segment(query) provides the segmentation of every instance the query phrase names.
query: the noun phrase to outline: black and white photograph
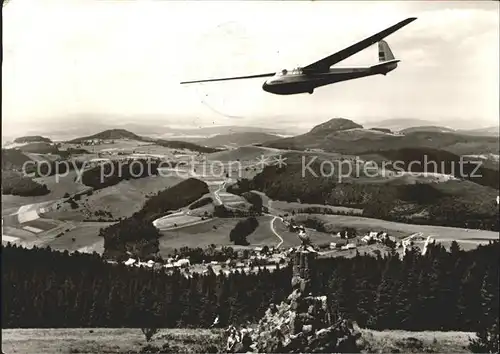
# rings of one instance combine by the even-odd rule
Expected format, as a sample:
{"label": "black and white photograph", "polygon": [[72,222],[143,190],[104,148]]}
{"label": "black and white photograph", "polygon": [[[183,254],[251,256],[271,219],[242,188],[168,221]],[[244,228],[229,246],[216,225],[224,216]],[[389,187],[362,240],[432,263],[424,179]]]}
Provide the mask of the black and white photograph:
{"label": "black and white photograph", "polygon": [[2,353],[111,353],[499,353],[500,163],[500,3],[496,1],[434,0],[421,1],[249,0],[10,0],[2,2],[2,249]]}

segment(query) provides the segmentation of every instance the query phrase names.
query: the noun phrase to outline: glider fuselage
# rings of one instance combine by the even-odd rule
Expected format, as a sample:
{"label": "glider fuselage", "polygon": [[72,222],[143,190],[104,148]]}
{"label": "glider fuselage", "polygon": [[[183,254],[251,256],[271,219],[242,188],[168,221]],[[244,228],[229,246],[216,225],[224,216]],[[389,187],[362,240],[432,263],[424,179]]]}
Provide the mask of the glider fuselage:
{"label": "glider fuselage", "polygon": [[280,72],[268,80],[263,84],[262,89],[267,92],[280,95],[286,95],[302,93],[312,93],[315,88],[338,82],[380,74],[384,75],[396,68],[397,63],[393,62],[383,66],[378,66],[354,68],[330,68],[328,72],[316,73],[304,73],[299,70],[284,73]]}

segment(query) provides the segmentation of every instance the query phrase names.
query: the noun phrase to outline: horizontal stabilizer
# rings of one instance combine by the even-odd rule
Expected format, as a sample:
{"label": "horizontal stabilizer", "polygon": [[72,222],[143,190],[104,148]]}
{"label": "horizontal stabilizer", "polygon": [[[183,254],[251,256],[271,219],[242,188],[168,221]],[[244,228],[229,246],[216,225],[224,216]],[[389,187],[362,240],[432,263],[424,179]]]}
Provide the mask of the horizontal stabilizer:
{"label": "horizontal stabilizer", "polygon": [[394,60],[391,60],[379,63],[370,67],[373,70],[385,75],[388,72],[393,70],[397,67],[397,63],[401,61],[397,59],[392,59]]}

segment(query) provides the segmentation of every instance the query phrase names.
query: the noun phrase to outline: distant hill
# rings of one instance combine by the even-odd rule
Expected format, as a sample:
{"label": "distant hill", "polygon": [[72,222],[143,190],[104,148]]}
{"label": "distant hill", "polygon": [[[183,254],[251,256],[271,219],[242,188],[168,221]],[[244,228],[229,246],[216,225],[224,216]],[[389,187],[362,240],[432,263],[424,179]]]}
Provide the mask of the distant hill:
{"label": "distant hill", "polygon": [[497,137],[483,136],[473,136],[456,132],[422,131],[408,132],[401,135],[389,134],[379,131],[368,129],[364,129],[352,121],[342,119],[338,121],[332,120],[314,127],[310,132],[293,137],[280,139],[262,144],[265,146],[282,149],[304,150],[309,149],[321,149],[327,152],[336,152],[346,154],[357,154],[391,149],[412,148],[429,148],[449,151],[458,155],[491,153],[498,154],[499,148],[499,141]]}
{"label": "distant hill", "polygon": [[393,131],[398,131],[409,128],[413,127],[422,126],[432,126],[436,124],[431,121],[419,119],[411,119],[397,118],[395,119],[390,119],[365,123],[364,125],[367,127],[374,127],[385,128],[389,129]]}
{"label": "distant hill", "polygon": [[420,132],[445,132],[443,133],[450,132],[455,132],[455,130],[447,127],[437,126],[417,126],[415,127],[406,128],[401,130],[400,131],[400,132],[405,134],[409,133]]}
{"label": "distant hill", "polygon": [[190,129],[169,129],[174,133],[178,134],[195,135],[207,136],[224,134],[243,133],[253,133],[253,132],[273,134],[280,135],[287,135],[288,132],[281,129],[267,128],[262,127],[240,126],[213,126],[209,127],[201,127]]}
{"label": "distant hill", "polygon": [[144,138],[136,134],[124,129],[109,129],[92,135],[78,138],[68,141],[68,143],[81,143],[87,140],[93,140],[97,139],[104,140],[112,140],[127,139],[140,141],[144,141]]}
{"label": "distant hill", "polygon": [[468,130],[458,130],[459,133],[477,136],[499,136],[500,134],[500,127],[498,126],[493,126],[491,127]]}
{"label": "distant hill", "polygon": [[[184,140],[184,136],[197,136],[201,138],[207,138],[219,134],[229,134],[237,132],[264,132],[272,134],[287,135],[293,135],[284,128],[269,128],[266,126],[234,126],[230,125],[220,126],[199,126],[195,123],[190,122],[185,124],[185,126],[177,126],[179,120],[175,117],[162,115],[155,115],[125,116],[109,114],[95,114],[83,113],[85,114],[67,115],[52,118],[43,124],[32,126],[29,135],[40,135],[49,137],[54,141],[69,141],[76,138],[82,137],[91,136],[97,132],[118,129],[125,129],[141,136],[146,136],[171,140]],[[168,123],[175,122],[176,126],[168,126]]]}
{"label": "distant hill", "polygon": [[67,142],[70,144],[80,144],[89,140],[116,140],[125,139],[146,142],[150,142],[158,145],[175,149],[186,149],[206,153],[216,152],[220,150],[198,145],[198,144],[175,140],[156,139],[148,137],[141,136],[124,129],[110,129],[89,136],[73,139]]}
{"label": "distant hill", "polygon": [[209,147],[217,147],[232,146],[237,147],[255,144],[259,144],[263,143],[267,141],[275,140],[280,138],[280,136],[272,134],[260,132],[240,132],[242,133],[223,134],[217,135],[210,138],[199,140],[197,144],[203,145]]}
{"label": "distant hill", "polygon": [[312,134],[322,134],[320,135],[328,134],[334,132],[344,131],[350,129],[359,128],[363,128],[363,126],[352,121],[348,119],[342,118],[335,118],[323,123],[318,125],[312,128],[309,133]]}
{"label": "distant hill", "polygon": [[25,136],[16,138],[13,142],[16,143],[20,144],[25,143],[44,142],[45,143],[52,143],[52,140],[48,138],[37,135],[33,136]]}

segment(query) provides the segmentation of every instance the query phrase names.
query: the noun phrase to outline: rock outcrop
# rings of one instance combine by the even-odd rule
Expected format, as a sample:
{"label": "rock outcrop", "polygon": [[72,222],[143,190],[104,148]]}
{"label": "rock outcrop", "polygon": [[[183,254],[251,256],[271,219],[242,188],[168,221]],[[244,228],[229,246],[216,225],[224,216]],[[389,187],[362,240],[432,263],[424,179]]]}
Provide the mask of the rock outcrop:
{"label": "rock outcrop", "polygon": [[230,329],[227,352],[305,353],[358,352],[357,341],[361,333],[355,329],[355,325],[348,320],[336,317],[329,309],[327,295],[317,295],[314,270],[317,254],[315,250],[310,246],[303,245],[297,249],[293,256],[292,292],[285,301],[277,305],[271,304],[264,315],[255,328],[244,329],[239,332],[234,328]]}

